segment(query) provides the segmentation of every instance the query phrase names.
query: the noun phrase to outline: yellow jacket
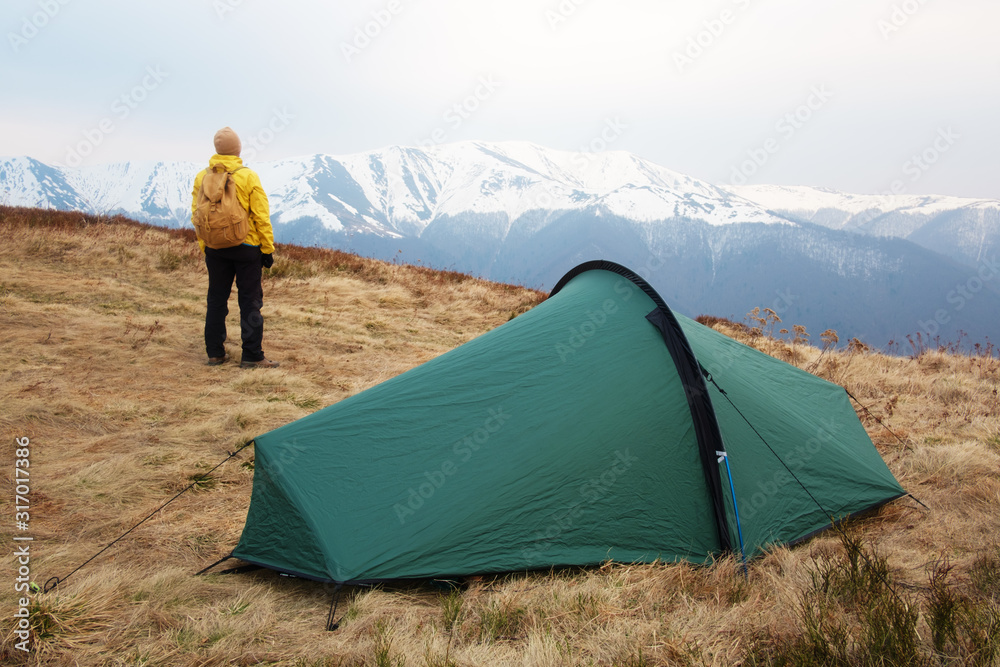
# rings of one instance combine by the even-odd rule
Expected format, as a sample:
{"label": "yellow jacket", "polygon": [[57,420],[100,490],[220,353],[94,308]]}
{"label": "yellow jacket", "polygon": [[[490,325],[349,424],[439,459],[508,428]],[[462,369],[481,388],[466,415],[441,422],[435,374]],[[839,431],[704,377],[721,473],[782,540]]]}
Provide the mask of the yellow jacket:
{"label": "yellow jacket", "polygon": [[[269,217],[269,203],[257,173],[249,168],[244,168],[233,173],[232,177],[237,187],[237,197],[240,203],[249,212],[249,233],[244,243],[260,247],[263,254],[274,253],[274,242],[273,231]],[[237,156],[214,154],[209,162],[209,168],[220,163],[224,165],[227,171],[231,172],[243,166],[242,159]],[[204,169],[196,175],[192,193],[192,223],[198,202],[198,194],[202,181],[208,170]],[[199,247],[204,252],[205,244],[199,239]]]}

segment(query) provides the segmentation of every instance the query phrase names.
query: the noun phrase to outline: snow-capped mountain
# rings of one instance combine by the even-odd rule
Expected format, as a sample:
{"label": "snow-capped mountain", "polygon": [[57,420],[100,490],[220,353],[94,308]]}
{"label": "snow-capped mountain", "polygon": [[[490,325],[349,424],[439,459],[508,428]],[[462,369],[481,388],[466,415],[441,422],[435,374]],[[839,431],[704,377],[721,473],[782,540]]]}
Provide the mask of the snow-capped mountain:
{"label": "snow-capped mountain", "polygon": [[[584,154],[549,150],[529,143],[513,142],[491,145],[472,141],[424,149],[397,147],[346,156],[317,155],[247,165],[257,170],[270,195],[273,221],[279,224],[312,218],[330,231],[368,232],[381,236],[417,236],[437,218],[468,214],[501,214],[513,221],[532,210],[578,210],[600,204],[608,213],[648,222],[670,217],[693,217],[714,225],[735,222],[788,223],[727,191],[621,152]],[[63,169],[22,157],[0,161],[0,194],[7,205],[77,207],[110,214],[119,213],[150,222],[180,224],[189,217],[190,183],[204,164],[175,162],[133,162]]]}
{"label": "snow-capped mountain", "polygon": [[974,199],[935,195],[861,195],[844,193],[828,189],[803,186],[748,185],[728,187],[728,191],[755,202],[778,215],[794,220],[809,222],[827,227],[886,237],[904,238],[937,252],[945,254],[960,262],[976,266],[1000,252],[1000,200]]}
{"label": "snow-capped mountain", "polygon": [[[346,156],[317,155],[251,164],[268,192],[277,242],[336,247],[369,255],[464,271],[489,278],[547,288],[576,263],[597,258],[617,261],[643,273],[670,303],[686,314],[710,313],[741,318],[755,306],[774,308],[787,324],[805,324],[815,335],[829,327],[880,346],[918,331],[955,339],[960,328],[976,339],[998,335],[1000,270],[994,283],[983,279],[976,295],[957,307],[948,296],[976,272],[971,268],[908,241],[843,231],[863,229],[859,217],[874,207],[862,197],[811,189],[726,189],[680,174],[625,152],[577,153],[552,150],[521,142],[494,143],[466,142],[426,148],[397,147]],[[70,168],[53,167],[25,157],[0,159],[0,204],[77,210],[128,217],[165,226],[190,226],[191,182],[205,163],[133,162]],[[936,198],[934,202],[912,203],[908,208],[943,220],[957,211],[982,210],[984,216],[997,215],[998,202]]]}

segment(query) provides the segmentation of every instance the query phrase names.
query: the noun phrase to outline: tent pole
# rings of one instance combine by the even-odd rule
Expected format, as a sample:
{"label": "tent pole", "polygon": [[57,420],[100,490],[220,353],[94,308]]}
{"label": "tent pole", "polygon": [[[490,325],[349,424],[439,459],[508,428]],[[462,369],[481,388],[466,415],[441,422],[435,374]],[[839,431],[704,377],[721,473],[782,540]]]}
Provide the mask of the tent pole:
{"label": "tent pole", "polygon": [[730,486],[736,520],[740,551],[744,574],[747,579],[749,578],[745,551],[735,490],[727,451],[717,451],[718,462],[725,462],[728,477]]}

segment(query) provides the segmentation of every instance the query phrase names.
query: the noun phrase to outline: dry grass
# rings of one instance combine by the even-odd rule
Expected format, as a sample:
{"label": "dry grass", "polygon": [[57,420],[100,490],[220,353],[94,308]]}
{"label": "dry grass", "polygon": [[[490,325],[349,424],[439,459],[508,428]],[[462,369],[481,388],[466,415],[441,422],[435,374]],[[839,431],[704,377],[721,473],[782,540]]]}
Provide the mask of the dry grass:
{"label": "dry grass", "polygon": [[[193,577],[192,573],[229,552],[242,530],[252,479],[246,451],[53,591],[32,596],[33,654],[16,652],[10,619],[17,606],[12,584],[0,587],[1,659],[6,664],[83,665],[607,665],[998,664],[1000,649],[1000,399],[1000,361],[927,350],[915,358],[890,357],[856,346],[812,347],[798,330],[779,341],[752,327],[715,320],[713,327],[845,386],[868,407],[859,414],[896,477],[932,510],[903,499],[854,524],[846,537],[826,533],[794,549],[778,549],[750,564],[749,577],[729,558],[710,567],[658,564],[522,574],[474,581],[455,589],[425,585],[343,590],[338,632],[323,632],[332,588],[263,571],[246,575]],[[282,247],[265,289],[265,351],[284,365],[276,370],[244,372],[234,365],[206,368],[201,337],[206,274],[191,234],[66,213],[0,209],[6,245],[0,264],[3,430],[6,438],[31,437],[33,576],[39,581],[68,573],[250,438],[387,379],[491,329],[540,301],[540,293],[421,268],[393,265],[326,250]],[[13,515],[12,445],[0,449],[4,473],[0,503],[8,522]]]}

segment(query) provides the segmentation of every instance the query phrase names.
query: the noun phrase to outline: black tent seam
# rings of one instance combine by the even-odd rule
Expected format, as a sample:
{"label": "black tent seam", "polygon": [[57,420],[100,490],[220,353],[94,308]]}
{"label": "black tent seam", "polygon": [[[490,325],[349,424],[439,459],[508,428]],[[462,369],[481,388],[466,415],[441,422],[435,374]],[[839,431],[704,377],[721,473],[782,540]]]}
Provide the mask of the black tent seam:
{"label": "black tent seam", "polygon": [[602,270],[617,274],[630,281],[651,299],[657,307],[645,317],[659,331],[670,354],[683,385],[697,439],[705,479],[712,501],[720,548],[725,551],[733,551],[731,534],[726,513],[725,494],[716,462],[716,451],[726,451],[713,406],[698,362],[689,343],[673,313],[662,298],[646,280],[626,267],[606,260],[594,260],[580,264],[563,276],[550,293],[550,298],[559,292],[576,276],[591,270]]}

